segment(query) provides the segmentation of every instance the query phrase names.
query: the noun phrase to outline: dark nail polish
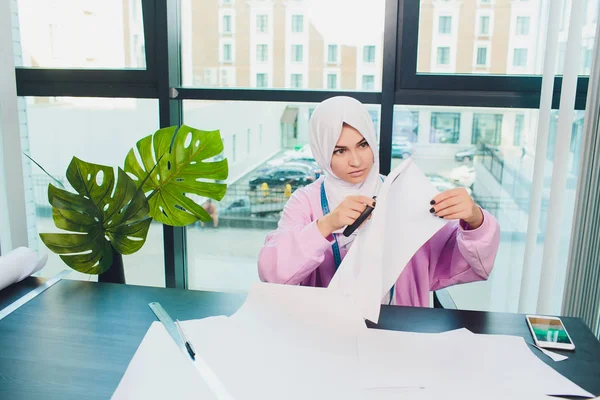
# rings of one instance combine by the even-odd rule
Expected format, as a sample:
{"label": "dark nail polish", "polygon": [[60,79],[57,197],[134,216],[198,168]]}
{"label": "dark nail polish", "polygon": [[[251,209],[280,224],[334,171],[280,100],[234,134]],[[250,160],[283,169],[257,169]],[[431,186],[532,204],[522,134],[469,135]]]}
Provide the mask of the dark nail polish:
{"label": "dark nail polish", "polygon": [[376,204],[376,202],[373,202],[373,206],[371,207],[375,208]]}
{"label": "dark nail polish", "polygon": [[443,216],[439,216],[440,219],[444,219],[444,217]]}
{"label": "dark nail polish", "polygon": [[429,211],[430,213],[434,213],[435,209],[432,207]]}
{"label": "dark nail polish", "polygon": [[431,200],[430,203],[430,205],[435,205],[436,201],[435,203],[435,200]]}

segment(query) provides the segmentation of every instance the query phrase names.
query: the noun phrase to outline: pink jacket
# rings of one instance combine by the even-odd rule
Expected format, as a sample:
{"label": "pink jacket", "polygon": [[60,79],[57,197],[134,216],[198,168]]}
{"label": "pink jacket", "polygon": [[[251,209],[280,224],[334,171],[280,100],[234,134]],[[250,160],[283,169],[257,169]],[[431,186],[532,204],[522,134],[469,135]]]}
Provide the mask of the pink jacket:
{"label": "pink jacket", "polygon": [[[396,283],[394,304],[412,306],[429,306],[429,292],[457,284],[487,279],[492,269],[499,245],[500,232],[498,224],[494,217],[484,210],[484,221],[478,229],[469,230],[465,221],[450,221],[417,251],[399,277]],[[335,272],[335,265],[332,248],[333,236],[325,239],[318,230],[316,220],[323,216],[320,199],[321,178],[315,182],[294,192],[285,207],[278,225],[278,229],[268,234],[258,257],[258,270],[261,281],[284,284],[323,287],[327,287]],[[341,248],[341,257],[347,253]]]}

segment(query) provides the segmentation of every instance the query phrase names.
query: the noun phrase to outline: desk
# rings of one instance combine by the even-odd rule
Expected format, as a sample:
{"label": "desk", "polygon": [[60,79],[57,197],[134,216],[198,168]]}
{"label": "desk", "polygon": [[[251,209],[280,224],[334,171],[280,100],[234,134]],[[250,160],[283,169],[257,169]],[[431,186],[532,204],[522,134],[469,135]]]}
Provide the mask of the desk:
{"label": "desk", "polygon": [[[231,316],[246,299],[243,295],[131,286],[112,284],[63,280],[4,319],[0,323],[0,399],[18,400],[23,399],[109,399],[117,386],[139,344],[151,323],[157,320],[147,304],[152,301],[159,301],[173,318],[184,320],[223,314]],[[425,332],[437,332],[464,327],[476,333],[492,333],[518,335],[532,342],[523,316],[514,314],[387,306],[383,306],[380,322],[375,328]],[[590,392],[600,395],[600,344],[579,319],[565,318],[564,322],[577,347],[577,351],[569,355],[570,359],[556,364],[537,352],[542,360]],[[9,291],[0,291],[0,303],[7,303],[16,299],[21,287],[36,285],[29,277]]]}

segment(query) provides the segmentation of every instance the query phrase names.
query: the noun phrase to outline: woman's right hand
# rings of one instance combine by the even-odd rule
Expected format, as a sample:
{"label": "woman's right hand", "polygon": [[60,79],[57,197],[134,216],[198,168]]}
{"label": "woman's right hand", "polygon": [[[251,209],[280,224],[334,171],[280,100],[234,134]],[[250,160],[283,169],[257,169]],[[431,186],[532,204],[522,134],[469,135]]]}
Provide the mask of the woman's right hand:
{"label": "woman's right hand", "polygon": [[374,199],[364,196],[347,196],[338,207],[328,214],[317,220],[317,225],[322,235],[326,238],[336,231],[344,227],[352,224],[366,208],[366,204],[374,208],[375,203]]}

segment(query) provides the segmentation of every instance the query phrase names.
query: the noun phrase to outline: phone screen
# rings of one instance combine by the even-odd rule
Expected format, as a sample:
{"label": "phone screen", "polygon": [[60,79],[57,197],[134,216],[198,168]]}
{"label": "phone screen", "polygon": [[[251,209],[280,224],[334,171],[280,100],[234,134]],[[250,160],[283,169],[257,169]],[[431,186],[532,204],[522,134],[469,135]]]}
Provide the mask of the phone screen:
{"label": "phone screen", "polygon": [[555,343],[572,344],[560,320],[531,317],[529,319],[534,333],[538,341],[553,342]]}

